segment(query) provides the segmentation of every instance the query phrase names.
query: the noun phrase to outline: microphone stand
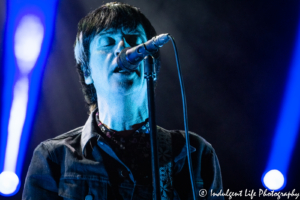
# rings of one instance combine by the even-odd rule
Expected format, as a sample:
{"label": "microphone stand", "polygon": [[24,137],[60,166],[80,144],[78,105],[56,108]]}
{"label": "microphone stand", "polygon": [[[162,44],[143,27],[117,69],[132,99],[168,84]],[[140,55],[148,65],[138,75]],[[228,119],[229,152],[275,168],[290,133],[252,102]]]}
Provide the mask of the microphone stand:
{"label": "microphone stand", "polygon": [[149,120],[150,130],[151,152],[151,157],[152,173],[153,195],[155,200],[161,200],[160,189],[160,180],[159,171],[158,158],[157,137],[157,133],[155,115],[155,111],[154,90],[154,79],[156,75],[154,69],[154,60],[152,56],[148,56],[145,60],[145,66],[144,68],[145,76],[144,76],[147,80],[147,92],[148,104]]}

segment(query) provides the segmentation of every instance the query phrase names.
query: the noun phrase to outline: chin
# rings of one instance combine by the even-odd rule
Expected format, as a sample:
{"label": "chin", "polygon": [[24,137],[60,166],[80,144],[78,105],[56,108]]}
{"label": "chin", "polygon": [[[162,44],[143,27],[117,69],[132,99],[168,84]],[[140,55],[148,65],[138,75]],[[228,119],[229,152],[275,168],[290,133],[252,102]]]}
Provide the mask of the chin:
{"label": "chin", "polygon": [[126,95],[132,93],[135,89],[136,88],[133,83],[133,81],[121,81],[123,82],[118,82],[116,83],[114,88],[113,90],[118,93],[121,94]]}
{"label": "chin", "polygon": [[118,82],[116,85],[115,91],[119,94],[125,95],[129,95],[134,93],[141,94],[143,93],[143,88],[141,84],[137,84],[137,82],[134,83],[133,81],[128,81],[124,82],[125,81],[121,82]]}

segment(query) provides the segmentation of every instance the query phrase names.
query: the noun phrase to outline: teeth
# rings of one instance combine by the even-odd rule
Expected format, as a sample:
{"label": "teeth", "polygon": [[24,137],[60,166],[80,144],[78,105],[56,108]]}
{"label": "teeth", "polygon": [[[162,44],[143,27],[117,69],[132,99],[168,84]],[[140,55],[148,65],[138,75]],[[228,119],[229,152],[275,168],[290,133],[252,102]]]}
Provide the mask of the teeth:
{"label": "teeth", "polygon": [[122,73],[127,73],[125,74],[129,73],[128,74],[133,72],[131,71],[125,70],[121,70],[117,72]]}
{"label": "teeth", "polygon": [[125,69],[121,69],[120,67],[115,67],[117,68],[113,71],[116,73],[123,73],[127,74],[128,72],[128,74],[133,72],[131,71],[129,71]]}

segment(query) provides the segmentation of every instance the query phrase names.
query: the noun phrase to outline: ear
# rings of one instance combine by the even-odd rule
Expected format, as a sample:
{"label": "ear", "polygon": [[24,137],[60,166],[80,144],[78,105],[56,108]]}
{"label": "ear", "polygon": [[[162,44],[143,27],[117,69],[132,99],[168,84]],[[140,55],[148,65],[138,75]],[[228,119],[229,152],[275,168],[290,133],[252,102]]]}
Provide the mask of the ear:
{"label": "ear", "polygon": [[93,83],[93,78],[92,80],[91,74],[89,68],[85,67],[82,65],[81,68],[82,69],[85,81],[86,84],[89,85]]}
{"label": "ear", "polygon": [[93,79],[92,79],[91,75],[87,76],[84,76],[85,82],[88,86],[89,85],[93,83]]}

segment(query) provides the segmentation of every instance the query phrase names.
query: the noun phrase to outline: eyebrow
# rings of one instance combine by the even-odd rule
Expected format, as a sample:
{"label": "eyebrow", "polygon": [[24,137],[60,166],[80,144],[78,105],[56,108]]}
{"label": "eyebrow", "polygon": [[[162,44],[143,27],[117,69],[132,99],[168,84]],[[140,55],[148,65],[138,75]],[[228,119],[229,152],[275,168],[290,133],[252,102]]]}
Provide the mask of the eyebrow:
{"label": "eyebrow", "polygon": [[131,30],[125,33],[130,34],[142,34],[142,32],[136,29],[135,30]]}
{"label": "eyebrow", "polygon": [[[101,36],[109,34],[113,34],[117,32],[116,30],[104,30],[102,31],[97,35]],[[139,30],[135,29],[133,30],[131,30],[125,33],[126,34],[141,34],[143,33]]]}
{"label": "eyebrow", "polygon": [[102,31],[98,34],[99,36],[109,34],[113,34],[117,32],[114,30],[109,30],[107,31]]}

